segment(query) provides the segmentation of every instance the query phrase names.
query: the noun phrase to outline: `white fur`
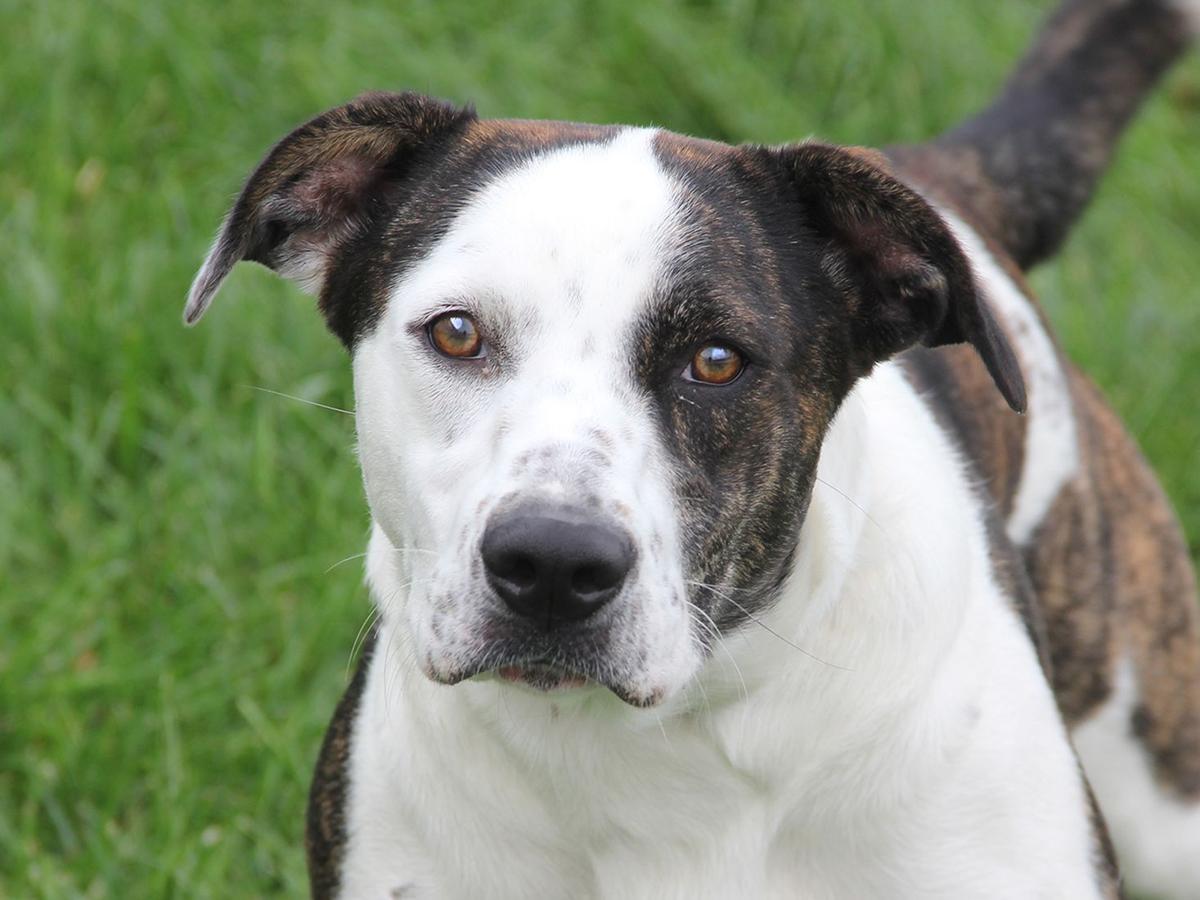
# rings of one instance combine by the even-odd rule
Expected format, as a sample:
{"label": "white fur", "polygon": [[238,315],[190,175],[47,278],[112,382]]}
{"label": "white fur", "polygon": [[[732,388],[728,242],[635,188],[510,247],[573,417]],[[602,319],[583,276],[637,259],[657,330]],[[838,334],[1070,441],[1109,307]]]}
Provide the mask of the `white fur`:
{"label": "white fur", "polygon": [[979,287],[987,297],[1013,343],[1025,376],[1028,393],[1027,420],[1023,461],[1020,478],[1007,526],[1009,536],[1018,546],[1028,543],[1063,487],[1079,473],[1080,461],[1075,418],[1066,370],[1055,345],[1032,302],[1003,270],[975,233],[951,213],[941,210],[973,266]]}
{"label": "white fur", "polygon": [[1200,807],[1193,803],[1187,805],[1169,794],[1155,782],[1152,766],[1145,749],[1131,735],[1132,719],[1138,696],[1134,667],[1127,657],[1116,666],[1113,693],[1099,711],[1072,733],[1074,742],[1104,812],[1112,836],[1120,852],[1123,872],[1131,889],[1168,900],[1194,900],[1200,896]]}
{"label": "white fur", "polygon": [[[658,710],[634,710],[597,691],[550,699],[493,682],[436,687],[414,670],[405,626],[385,620],[356,732],[345,897],[385,897],[390,888],[412,885],[410,896],[792,897],[832,898],[1095,897],[1085,797],[1055,705],[1022,628],[992,580],[986,538],[956,455],[898,370],[886,365],[854,390],[828,437],[820,477],[838,490],[817,492],[801,540],[802,554],[784,600],[764,621],[728,638],[694,684]],[[376,596],[400,590],[394,558],[378,530],[370,548],[369,571]]]}
{"label": "white fur", "polygon": [[[883,365],[854,389],[830,429],[794,569],[778,606],[722,641],[702,666],[686,619],[667,602],[682,578],[667,467],[649,415],[626,387],[627,331],[655,284],[662,256],[679,240],[673,185],[654,159],[649,133],[629,132],[610,144],[554,152],[501,179],[478,195],[440,244],[398,284],[382,326],[355,353],[360,451],[375,522],[368,554],[368,577],[383,618],[354,734],[344,897],[530,897],[1083,898],[1097,896],[1085,797],[1072,751],[1027,636],[993,578],[984,523],[957,453],[896,365]],[[635,710],[598,687],[549,696],[485,678],[445,687],[424,678],[467,654],[481,596],[466,575],[478,521],[507,496],[542,491],[573,497],[596,487],[628,508],[623,517],[643,550],[656,534],[669,549],[639,569],[624,637],[650,646],[653,664],[636,673],[646,691],[665,698],[655,709]],[[469,303],[481,320],[517,327],[506,370],[469,377],[434,366],[411,328],[437,310]],[[598,429],[623,435],[609,465],[591,465],[586,452]],[[519,462],[529,450],[551,447],[549,475],[534,476]],[[457,617],[439,610],[438,595],[456,591]]]}

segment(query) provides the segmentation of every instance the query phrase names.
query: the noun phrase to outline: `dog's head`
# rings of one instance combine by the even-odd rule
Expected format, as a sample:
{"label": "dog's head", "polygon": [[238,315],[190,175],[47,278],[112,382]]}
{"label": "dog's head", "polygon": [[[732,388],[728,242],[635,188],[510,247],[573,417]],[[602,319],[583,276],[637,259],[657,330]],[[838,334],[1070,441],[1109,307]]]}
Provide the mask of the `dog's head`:
{"label": "dog's head", "polygon": [[193,285],[184,319],[196,322],[237,260],[261,262],[316,294],[327,323],[353,355],[360,455],[372,512],[409,583],[402,597],[381,597],[385,614],[405,617],[422,668],[446,683],[488,672],[546,689],[596,681],[635,705],[653,704],[691,679],[720,634],[753,619],[775,600],[787,575],[811,494],[823,435],[844,396],[873,365],[915,344],[972,343],[1013,407],[1023,406],[1024,389],[1011,351],[976,292],[967,261],[939,217],[867,152],[809,143],[777,148],[735,147],[649,130],[477,119],[473,113],[413,94],[371,94],[317,118],[278,143],[250,178]]}

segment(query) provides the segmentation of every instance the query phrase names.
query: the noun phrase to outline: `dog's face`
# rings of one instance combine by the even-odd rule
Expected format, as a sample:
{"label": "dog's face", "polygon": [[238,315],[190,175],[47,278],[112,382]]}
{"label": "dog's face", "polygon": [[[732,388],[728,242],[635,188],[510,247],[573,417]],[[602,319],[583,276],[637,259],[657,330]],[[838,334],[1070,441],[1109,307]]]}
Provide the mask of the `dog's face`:
{"label": "dog's face", "polygon": [[861,154],[813,144],[781,149],[737,148],[646,130],[476,120],[473,115],[414,95],[373,95],[321,117],[284,140],[253,175],[194,286],[186,316],[194,321],[237,259],[255,259],[317,291],[326,320],[353,353],[360,453],[371,509],[406,575],[405,596],[379,598],[385,615],[405,618],[421,667],[446,683],[489,672],[545,690],[596,681],[634,705],[656,704],[692,678],[722,633],[754,618],[779,596],[811,493],[822,436],[844,395],[873,364],[917,342],[971,341],[1016,407],[1023,390],[1011,354],[975,291],[966,262],[935,213]]}

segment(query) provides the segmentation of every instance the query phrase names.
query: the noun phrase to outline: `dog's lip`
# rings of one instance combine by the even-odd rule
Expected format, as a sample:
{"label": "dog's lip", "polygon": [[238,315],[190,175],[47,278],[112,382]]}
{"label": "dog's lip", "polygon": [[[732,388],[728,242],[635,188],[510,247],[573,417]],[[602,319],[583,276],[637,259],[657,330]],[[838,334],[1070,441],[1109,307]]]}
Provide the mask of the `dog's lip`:
{"label": "dog's lip", "polygon": [[583,688],[591,683],[591,679],[582,674],[547,663],[533,662],[508,664],[496,667],[493,671],[497,677],[507,682],[525,685],[545,692]]}
{"label": "dog's lip", "polygon": [[516,660],[494,663],[457,671],[452,674],[441,674],[432,669],[427,669],[427,676],[442,684],[453,685],[468,680],[499,680],[506,683],[544,693],[579,691],[594,687],[605,688],[623,702],[636,708],[646,708],[656,706],[666,698],[667,692],[660,688],[640,690],[616,681],[611,681],[598,674],[587,675],[577,670],[534,659]]}

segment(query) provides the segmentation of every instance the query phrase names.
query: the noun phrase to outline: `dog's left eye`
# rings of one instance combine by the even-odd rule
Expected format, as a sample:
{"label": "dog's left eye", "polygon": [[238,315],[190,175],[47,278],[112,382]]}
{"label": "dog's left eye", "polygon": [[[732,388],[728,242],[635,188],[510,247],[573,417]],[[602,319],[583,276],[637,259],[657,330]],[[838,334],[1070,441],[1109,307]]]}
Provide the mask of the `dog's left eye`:
{"label": "dog's left eye", "polygon": [[436,351],[447,357],[459,359],[475,359],[484,356],[485,347],[481,333],[474,319],[465,313],[457,311],[444,314],[431,321],[426,328],[430,343]]}
{"label": "dog's left eye", "polygon": [[736,379],[745,368],[746,363],[742,354],[731,346],[715,342],[701,346],[694,354],[683,374],[685,380],[714,385],[725,385]]}

